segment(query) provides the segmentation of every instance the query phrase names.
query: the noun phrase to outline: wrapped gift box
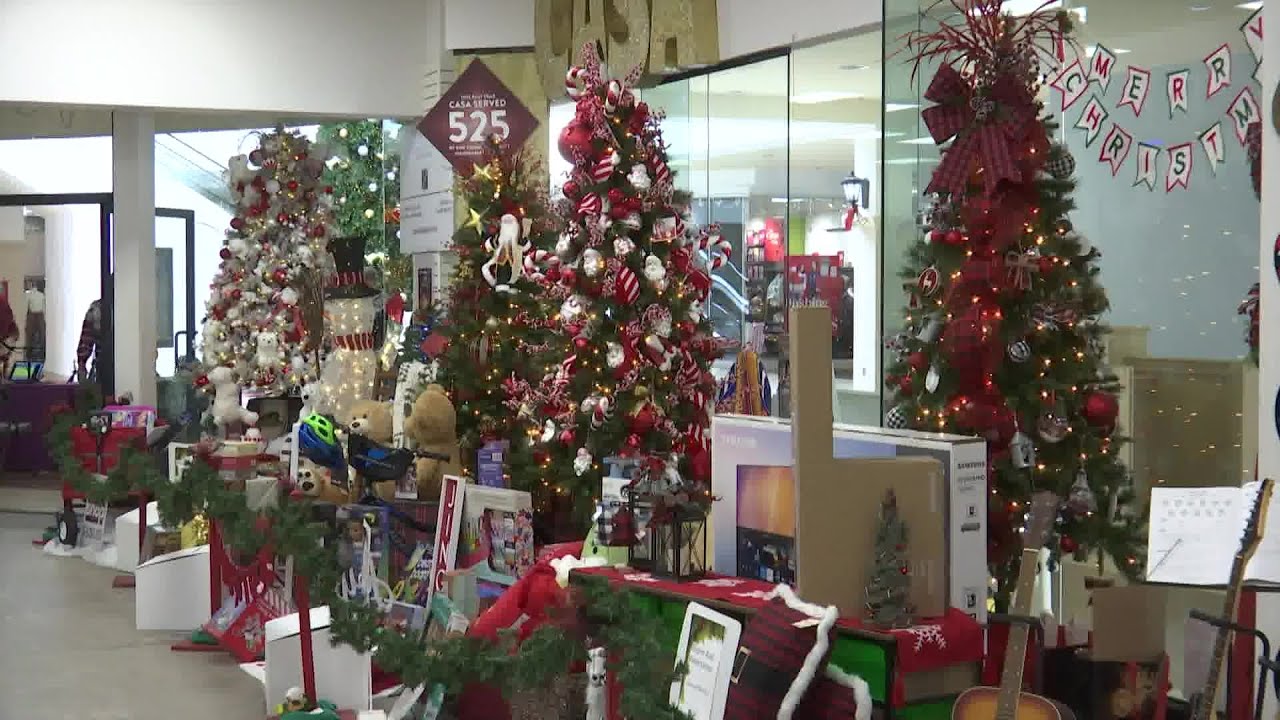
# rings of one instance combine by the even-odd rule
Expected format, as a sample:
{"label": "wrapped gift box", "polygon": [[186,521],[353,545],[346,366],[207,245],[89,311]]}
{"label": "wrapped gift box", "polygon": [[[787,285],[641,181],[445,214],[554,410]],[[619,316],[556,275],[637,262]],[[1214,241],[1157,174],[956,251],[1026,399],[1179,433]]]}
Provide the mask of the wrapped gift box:
{"label": "wrapped gift box", "polygon": [[268,622],[288,613],[291,608],[287,597],[276,589],[269,589],[263,592],[238,598],[234,594],[227,597],[223,605],[204,626],[204,630],[240,662],[250,662],[263,656],[266,643],[265,627]]}
{"label": "wrapped gift box", "polygon": [[135,573],[135,617],[137,630],[187,631],[201,626],[210,619],[210,592],[209,547],[206,545],[155,557],[137,566]]}
{"label": "wrapped gift box", "polygon": [[[831,663],[866,680],[877,708],[885,716],[915,720],[947,720],[956,694],[977,684],[984,651],[983,628],[965,613],[952,607],[944,617],[920,619],[917,625],[900,630],[870,631],[858,619],[842,618],[838,623],[830,657]],[[710,575],[700,580],[679,583],[628,569],[600,567],[575,569],[570,576],[573,581],[591,577],[603,578],[634,592],[634,607],[662,618],[666,631],[663,642],[674,651],[677,646],[687,604],[693,600],[744,621],[764,604],[772,585],[753,579]],[[611,694],[616,694],[616,683],[611,683]],[[616,707],[616,696],[610,706]]]}
{"label": "wrapped gift box", "polygon": [[133,572],[142,560],[164,554],[180,548],[176,547],[161,552],[155,548],[156,537],[163,529],[160,521],[157,503],[153,501],[146,506],[147,531],[141,548],[138,546],[140,511],[137,507],[122,514],[114,520],[114,536],[117,548],[116,568],[124,572]]}
{"label": "wrapped gift box", "polygon": [[259,444],[255,442],[229,440],[222,443],[214,453],[216,467],[222,479],[231,486],[239,489],[243,489],[248,480],[256,475],[257,469],[257,460],[259,452]]}
{"label": "wrapped gift box", "polygon": [[[317,694],[343,708],[362,710],[370,708],[373,694],[372,661],[370,654],[358,653],[348,645],[333,645],[330,641],[330,609],[326,606],[310,609],[310,617],[316,688]],[[273,619],[266,624],[265,678],[264,690],[267,707],[274,707],[290,688],[302,686],[301,649],[299,615],[295,612]]]}

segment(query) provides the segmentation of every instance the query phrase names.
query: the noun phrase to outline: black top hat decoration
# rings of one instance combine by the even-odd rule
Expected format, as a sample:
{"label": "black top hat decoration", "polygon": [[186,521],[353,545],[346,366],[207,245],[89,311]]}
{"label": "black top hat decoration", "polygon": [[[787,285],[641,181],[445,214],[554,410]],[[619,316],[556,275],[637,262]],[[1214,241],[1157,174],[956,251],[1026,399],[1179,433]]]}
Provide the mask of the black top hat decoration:
{"label": "black top hat decoration", "polygon": [[330,299],[350,299],[376,296],[379,292],[367,284],[365,276],[365,256],[366,238],[359,236],[350,236],[331,239],[329,249],[335,261],[335,273],[330,279],[325,296]]}

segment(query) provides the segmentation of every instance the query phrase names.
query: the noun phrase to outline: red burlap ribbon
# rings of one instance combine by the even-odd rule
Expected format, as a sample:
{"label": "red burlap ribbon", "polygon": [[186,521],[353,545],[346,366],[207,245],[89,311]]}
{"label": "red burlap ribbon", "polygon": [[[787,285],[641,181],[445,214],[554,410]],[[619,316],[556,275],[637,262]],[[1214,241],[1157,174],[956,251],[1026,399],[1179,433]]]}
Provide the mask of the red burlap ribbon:
{"label": "red burlap ribbon", "polygon": [[333,343],[335,347],[346,350],[371,350],[374,346],[374,339],[372,333],[365,332],[346,335],[334,336]]}
{"label": "red burlap ribbon", "polygon": [[[962,193],[975,163],[982,168],[985,195],[991,196],[1001,180],[1020,181],[1021,177],[1014,155],[1013,144],[1024,137],[1028,123],[1034,121],[1036,110],[1025,89],[1013,77],[1001,76],[985,96],[976,96],[969,82],[954,68],[944,65],[935,75],[925,95],[935,105],[923,111],[922,116],[934,141],[939,145],[954,138],[950,147],[945,150],[940,164],[934,172],[926,192]],[[991,110],[980,115],[974,106],[991,102]]]}

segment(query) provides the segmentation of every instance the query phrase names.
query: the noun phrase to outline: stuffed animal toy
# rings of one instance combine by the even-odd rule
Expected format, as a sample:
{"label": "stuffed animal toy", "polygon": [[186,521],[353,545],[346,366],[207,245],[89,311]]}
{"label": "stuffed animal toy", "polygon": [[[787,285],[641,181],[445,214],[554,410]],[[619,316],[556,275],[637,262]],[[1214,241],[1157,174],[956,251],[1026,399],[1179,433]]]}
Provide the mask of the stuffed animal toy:
{"label": "stuffed animal toy", "polygon": [[258,421],[258,414],[241,406],[239,388],[236,383],[232,369],[224,366],[218,366],[207,372],[207,377],[214,390],[214,398],[210,411],[215,424],[220,428],[238,422],[252,426]]}
{"label": "stuffed animal toy", "polygon": [[589,660],[587,669],[586,720],[605,720],[606,716],[607,694],[606,680],[607,682],[606,651],[604,647],[596,647],[588,651]]}
{"label": "stuffed animal toy", "polygon": [[298,476],[295,480],[296,487],[301,494],[314,500],[342,505],[348,504],[350,500],[348,493],[333,483],[331,470],[316,463],[302,456],[299,460]]}
{"label": "stuffed animal toy", "polygon": [[406,436],[417,450],[447,455],[450,460],[418,459],[416,465],[416,474],[420,501],[438,499],[444,475],[461,475],[462,467],[456,429],[456,412],[443,387],[434,383],[423,390],[414,403],[413,411],[406,423]]}
{"label": "stuffed animal toy", "polygon": [[[363,436],[382,445],[390,445],[393,435],[392,408],[390,403],[370,400],[360,400],[352,406],[349,428],[351,433]],[[368,483],[352,469],[352,476],[355,480],[355,495],[358,499],[366,489],[370,489],[382,499],[388,502],[395,499],[395,482]]]}
{"label": "stuffed animal toy", "polygon": [[303,404],[299,414],[299,419],[304,419],[315,412],[316,404],[320,391],[318,383],[313,382],[303,385],[300,390],[299,395]]}

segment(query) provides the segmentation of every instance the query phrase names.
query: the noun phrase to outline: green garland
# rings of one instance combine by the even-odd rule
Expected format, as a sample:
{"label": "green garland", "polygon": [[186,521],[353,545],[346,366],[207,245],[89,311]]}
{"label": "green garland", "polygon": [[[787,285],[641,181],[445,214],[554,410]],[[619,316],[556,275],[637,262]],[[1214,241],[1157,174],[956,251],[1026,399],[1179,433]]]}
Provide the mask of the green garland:
{"label": "green garland", "polygon": [[[49,433],[48,442],[65,480],[84,493],[89,502],[102,503],[123,497],[132,489],[147,491],[155,498],[162,521],[171,526],[183,524],[202,512],[217,523],[225,544],[240,553],[255,554],[269,542],[275,554],[295,558],[295,572],[310,579],[311,603],[331,606],[333,643],[345,643],[362,652],[373,650],[378,667],[399,677],[407,687],[441,683],[452,697],[470,683],[489,683],[499,688],[507,698],[517,692],[541,689],[576,661],[586,661],[586,647],[579,637],[552,623],[539,628],[517,647],[508,633],[496,644],[470,636],[428,640],[400,634],[381,625],[381,615],[370,606],[341,598],[337,593],[340,573],[335,544],[328,542],[329,526],[315,521],[310,500],[284,502],[278,507],[255,513],[247,507],[244,493],[229,489],[210,462],[194,462],[174,484],[146,452],[131,447],[122,449],[119,463],[99,482],[83,469],[72,451],[71,430],[86,421],[90,411],[82,409],[57,416]],[[629,591],[612,588],[606,581],[594,578],[579,585],[584,623],[594,628],[593,639],[621,660],[609,663],[623,687],[621,702],[625,717],[675,720],[689,717],[666,702],[670,685],[677,676],[672,649],[663,647],[661,620],[636,607]],[[206,456],[214,447],[208,442],[197,455]]]}

